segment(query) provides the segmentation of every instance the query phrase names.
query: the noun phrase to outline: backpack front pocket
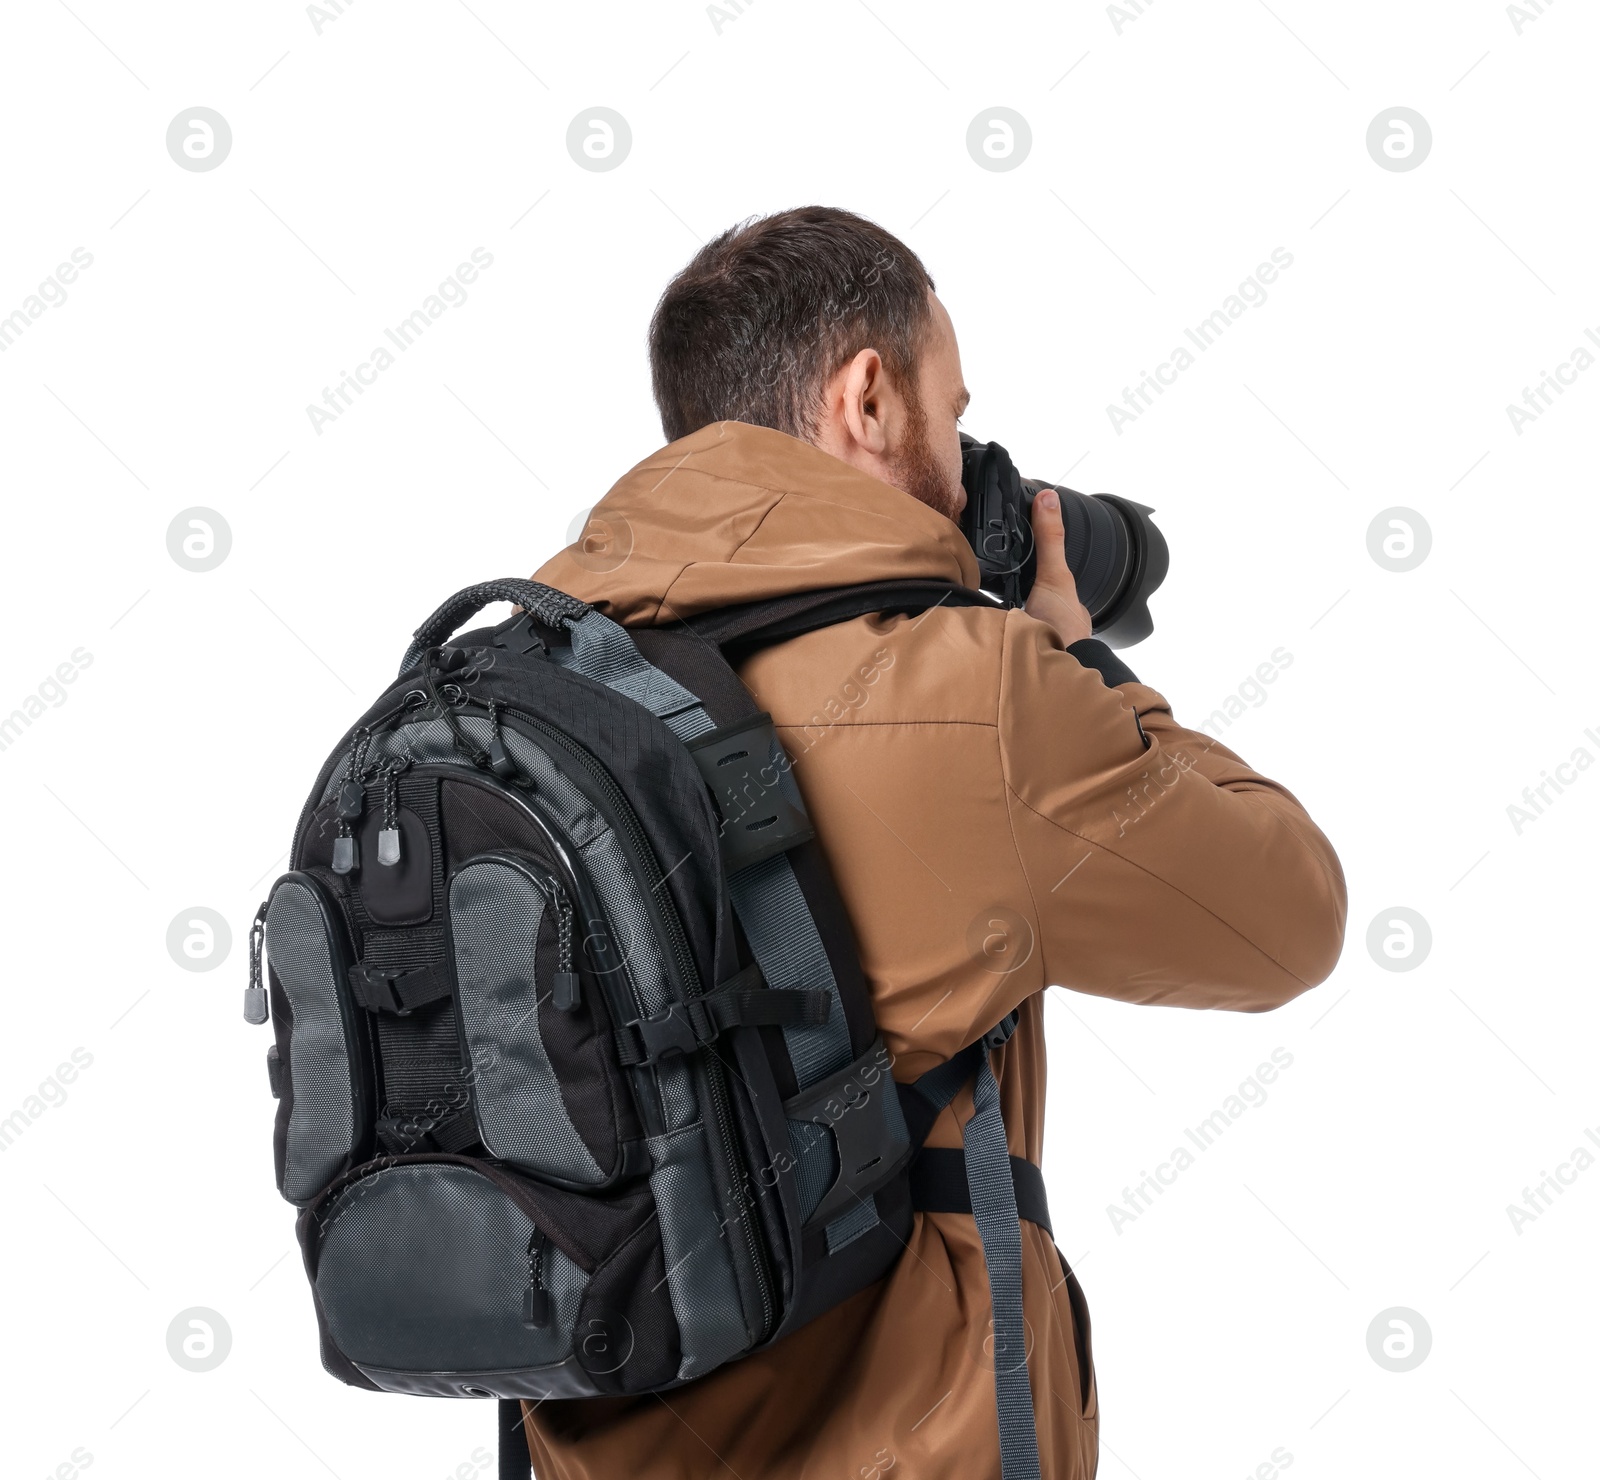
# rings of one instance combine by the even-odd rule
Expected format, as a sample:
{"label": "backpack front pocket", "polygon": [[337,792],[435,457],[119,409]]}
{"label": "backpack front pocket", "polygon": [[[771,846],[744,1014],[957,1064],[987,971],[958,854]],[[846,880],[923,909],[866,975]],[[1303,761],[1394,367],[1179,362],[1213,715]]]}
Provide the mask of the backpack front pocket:
{"label": "backpack front pocket", "polygon": [[637,1120],[610,1041],[611,1023],[598,986],[583,970],[578,925],[570,893],[562,880],[531,857],[497,851],[476,856],[458,867],[449,885],[449,910],[458,1020],[481,1140],[490,1154],[560,1186],[586,1190],[609,1184],[625,1172],[628,1144],[640,1141]]}
{"label": "backpack front pocket", "polygon": [[541,1373],[551,1397],[589,1390],[584,1374],[572,1363],[574,1326],[589,1274],[552,1238],[545,1210],[534,1208],[509,1180],[460,1159],[384,1158],[357,1173],[309,1212],[301,1234],[311,1241],[319,1309],[336,1349],[384,1388],[469,1397],[481,1391],[474,1382],[518,1372],[525,1380]]}
{"label": "backpack front pocket", "polygon": [[433,1396],[567,1398],[651,1390],[671,1380],[680,1360],[653,1200],[647,1187],[587,1196],[521,1177],[500,1165],[448,1154],[379,1157],[336,1180],[303,1212],[297,1229],[313,1286],[329,1371],[350,1363],[367,1383],[382,1390]]}
{"label": "backpack front pocket", "polygon": [[275,1142],[275,1168],[280,1192],[290,1203],[305,1204],[328,1182],[366,1154],[371,1133],[372,1091],[365,1015],[351,1000],[348,977],[352,957],[341,907],[321,882],[309,873],[291,872],[278,879],[269,898],[264,925],[266,950],[274,986],[281,995],[277,1013],[281,1088]]}

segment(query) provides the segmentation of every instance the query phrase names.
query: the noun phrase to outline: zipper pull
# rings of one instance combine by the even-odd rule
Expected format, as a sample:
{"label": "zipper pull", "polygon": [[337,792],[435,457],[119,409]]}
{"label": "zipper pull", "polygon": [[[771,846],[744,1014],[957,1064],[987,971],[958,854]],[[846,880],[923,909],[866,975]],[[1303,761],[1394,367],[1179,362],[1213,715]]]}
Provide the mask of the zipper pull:
{"label": "zipper pull", "polygon": [[573,913],[570,903],[558,889],[555,894],[555,904],[557,912],[557,939],[558,959],[552,987],[552,1004],[559,1010],[567,1012],[576,1010],[580,1004],[580,980],[572,959]]}
{"label": "zipper pull", "polygon": [[368,731],[364,728],[357,731],[353,737],[346,779],[340,786],[336,804],[337,832],[334,842],[332,868],[336,874],[345,875],[354,871],[359,863],[357,842],[353,832],[353,825],[362,815],[365,804],[365,789],[361,779],[361,766],[369,738]]}
{"label": "zipper pull", "polygon": [[528,1327],[542,1329],[550,1325],[550,1296],[543,1283],[544,1253],[548,1242],[541,1230],[535,1227],[530,1237],[528,1247],[528,1284],[524,1292],[522,1315],[523,1324]]}
{"label": "zipper pull", "polygon": [[401,857],[401,838],[397,818],[397,778],[400,765],[391,761],[383,770],[383,825],[378,834],[377,845],[377,860],[380,865],[392,867],[399,864]]}
{"label": "zipper pull", "polygon": [[491,770],[503,779],[512,780],[518,775],[519,768],[506,749],[501,735],[497,727],[490,737],[487,753]]}
{"label": "zipper pull", "polygon": [[503,779],[521,785],[524,779],[521,767],[506,749],[500,727],[498,700],[491,698],[487,704],[487,709],[490,732],[487,753],[490,769]]}
{"label": "zipper pull", "polygon": [[258,1025],[267,1023],[269,1015],[268,995],[263,985],[262,968],[262,955],[264,936],[264,923],[269,903],[263,901],[254,917],[249,938],[249,979],[244,998],[244,1018],[247,1023]]}

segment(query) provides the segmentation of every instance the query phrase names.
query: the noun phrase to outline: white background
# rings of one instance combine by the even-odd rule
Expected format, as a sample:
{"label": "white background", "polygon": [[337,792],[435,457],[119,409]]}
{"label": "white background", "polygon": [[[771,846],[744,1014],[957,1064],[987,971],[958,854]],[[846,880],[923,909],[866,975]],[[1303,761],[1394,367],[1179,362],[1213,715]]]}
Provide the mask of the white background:
{"label": "white background", "polygon": [[[1592,639],[1597,366],[1518,434],[1505,409],[1600,327],[1594,215],[1596,18],[1575,2],[1518,23],[1497,3],[1157,3],[1116,22],[1103,6],[762,0],[718,22],[699,4],[356,3],[319,26],[299,5],[20,0],[6,9],[0,317],[81,247],[94,263],[0,355],[0,480],[6,491],[0,715],[23,703],[78,648],[92,659],[0,756],[5,914],[0,1114],[25,1117],[0,1159],[4,1206],[4,1472],[36,1477],[85,1448],[99,1475],[449,1475],[492,1438],[492,1409],[344,1390],[321,1372],[288,1209],[272,1190],[264,1034],[240,1022],[246,931],[324,753],[390,676],[412,626],[456,586],[535,568],[609,484],[659,443],[643,348],[650,307],[698,242],[746,215],[816,201],[864,211],[921,253],[954,317],[973,401],[965,426],[1009,445],[1025,470],[1153,503],[1174,550],[1153,639],[1126,656],[1196,725],[1281,647],[1294,659],[1225,739],[1298,794],[1335,842],[1350,880],[1350,940],[1332,981],[1278,1013],[1256,1018],[1139,1009],[1051,992],[1050,1204],[1093,1309],[1107,1477],[1244,1477],[1281,1446],[1301,1477],[1594,1475],[1596,1167],[1518,1232],[1505,1210],[1600,1127],[1592,936],[1599,773],[1587,770],[1518,834],[1506,809],[1600,728]],[[494,257],[467,297],[320,435],[305,411],[478,247]],[[1117,433],[1105,411],[1278,247],[1294,265],[1149,411]],[[1269,1095],[1120,1235],[1106,1213],[1277,1047],[1294,1056]],[[571,119],[600,104],[630,121],[632,154],[610,173],[580,170],[564,144]],[[168,923],[201,905],[232,922],[232,950],[216,972],[182,971],[166,951]],[[964,145],[974,115],[1000,104],[1029,120],[1033,150],[1013,171],[980,170]],[[1411,172],[1380,169],[1365,147],[1369,121],[1398,104],[1429,120],[1432,154]],[[199,105],[228,119],[232,153],[211,172],[181,170],[164,147],[169,121]],[[233,1333],[227,1361],[198,1375],[168,1357],[168,1323],[194,1305],[220,1312]],[[1410,573],[1382,569],[1366,548],[1373,516],[1398,504],[1427,520],[1433,551]],[[1398,1305],[1425,1317],[1434,1346],[1415,1371],[1390,1373],[1367,1353],[1372,1318]],[[1414,971],[1383,971],[1366,949],[1368,924],[1397,905],[1426,918],[1434,945]],[[167,526],[192,505],[220,512],[234,543],[219,568],[196,574],[168,555]],[[93,1058],[55,1105],[29,1100],[76,1048]]]}

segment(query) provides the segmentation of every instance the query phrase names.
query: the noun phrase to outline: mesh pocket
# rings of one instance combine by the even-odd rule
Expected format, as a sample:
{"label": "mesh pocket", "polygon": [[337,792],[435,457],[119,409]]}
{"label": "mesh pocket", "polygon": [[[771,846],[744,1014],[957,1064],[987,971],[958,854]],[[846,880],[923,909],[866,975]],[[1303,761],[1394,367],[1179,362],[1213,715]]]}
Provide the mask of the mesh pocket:
{"label": "mesh pocket", "polygon": [[480,1137],[492,1154],[528,1172],[569,1188],[596,1188],[613,1181],[623,1170],[623,1141],[633,1129],[633,1118],[610,1038],[610,1025],[594,981],[583,981],[574,944],[573,910],[563,886],[545,870],[520,854],[492,853],[473,858],[456,870],[448,893],[459,1021],[472,1080]]}
{"label": "mesh pocket", "polygon": [[313,876],[298,872],[284,875],[273,888],[265,920],[265,942],[273,979],[288,1007],[288,1040],[278,1045],[288,1067],[280,1109],[278,1184],[285,1199],[302,1205],[363,1154],[370,1134],[371,1108],[364,1020],[350,1000],[347,976],[351,958],[339,906]]}

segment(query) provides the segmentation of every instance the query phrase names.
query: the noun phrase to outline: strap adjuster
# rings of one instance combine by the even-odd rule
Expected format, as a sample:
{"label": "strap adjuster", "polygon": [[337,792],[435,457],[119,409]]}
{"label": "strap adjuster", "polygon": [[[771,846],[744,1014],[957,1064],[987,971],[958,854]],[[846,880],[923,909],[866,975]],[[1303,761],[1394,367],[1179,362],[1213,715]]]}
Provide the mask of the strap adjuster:
{"label": "strap adjuster", "polygon": [[[837,1155],[837,1171],[804,1221],[803,1229],[826,1226],[836,1218],[866,1203],[904,1167],[914,1151],[903,1118],[892,1113],[890,1100],[898,1101],[898,1089],[892,1078],[893,1061],[880,1034],[857,1059],[783,1103],[785,1121],[807,1124],[830,1136]],[[830,1160],[825,1136],[795,1145],[798,1153]]]}
{"label": "strap adjuster", "polygon": [[707,733],[689,742],[688,747],[715,799],[719,823],[719,847],[725,871],[731,875],[815,837],[802,797],[791,773],[792,763],[782,747],[770,715],[762,711],[739,723]]}
{"label": "strap adjuster", "polygon": [[451,984],[447,973],[434,964],[411,968],[387,968],[359,962],[349,968],[348,979],[352,994],[358,1004],[369,1011],[390,1013],[399,1016],[407,1016],[417,1008],[451,994]]}
{"label": "strap adjuster", "polygon": [[980,1040],[986,1053],[991,1053],[1004,1045],[1013,1034],[1020,1020],[1020,1012],[1014,1009],[1010,1014],[985,1033]]}
{"label": "strap adjuster", "polygon": [[616,1031],[615,1040],[619,1062],[630,1067],[647,1064],[669,1055],[691,1053],[709,1044],[720,1034],[733,1028],[770,1026],[785,1027],[815,1026],[827,1022],[831,1007],[831,994],[827,989],[795,988],[774,989],[765,985],[758,966],[750,965],[706,994],[682,1003],[672,1003],[662,1012],[629,1021]]}

